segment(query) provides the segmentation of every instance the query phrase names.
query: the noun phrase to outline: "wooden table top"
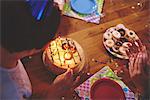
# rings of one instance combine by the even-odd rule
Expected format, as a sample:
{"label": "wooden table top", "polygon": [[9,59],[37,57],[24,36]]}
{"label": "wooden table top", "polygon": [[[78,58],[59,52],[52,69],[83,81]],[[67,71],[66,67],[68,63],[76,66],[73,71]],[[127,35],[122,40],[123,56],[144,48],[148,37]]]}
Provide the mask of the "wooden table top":
{"label": "wooden table top", "polygon": [[[149,5],[150,1],[148,0],[138,0],[142,2],[141,8],[139,9],[135,8],[139,5],[138,4],[134,2],[137,0],[105,0],[103,9],[103,14],[105,16],[101,18],[101,20],[100,24],[96,24],[88,23],[84,21],[78,19],[72,18],[65,16],[61,16],[61,22],[59,27],[57,33],[61,33],[60,36],[70,37],[77,41],[83,48],[85,52],[86,56],[88,60],[88,64],[89,66],[87,70],[89,73],[93,74],[99,70],[105,65],[109,65],[113,69],[117,68],[116,67],[116,63],[118,63],[119,67],[123,65],[123,64],[127,64],[127,60],[122,60],[114,57],[109,54],[105,49],[102,43],[102,38],[103,34],[106,30],[107,29],[111,27],[121,23],[125,25],[128,28],[135,31],[138,35],[144,44],[147,46],[148,52],[150,51],[150,35],[149,26],[150,28],[149,20],[150,16],[149,15]],[[25,61],[24,63],[27,71],[31,80],[33,88],[33,99],[42,97],[39,92],[43,92],[41,87],[40,89],[39,86],[43,87],[42,86],[42,84],[50,84],[55,77],[56,76],[47,70],[42,62],[42,53],[40,53],[35,55],[30,59]],[[97,59],[97,60],[107,62],[107,64],[99,64],[91,61],[92,58]],[[128,76],[125,76],[127,85],[130,87],[134,90],[134,87],[132,86],[130,78],[127,79]],[[82,75],[82,79],[84,80],[88,77]]]}

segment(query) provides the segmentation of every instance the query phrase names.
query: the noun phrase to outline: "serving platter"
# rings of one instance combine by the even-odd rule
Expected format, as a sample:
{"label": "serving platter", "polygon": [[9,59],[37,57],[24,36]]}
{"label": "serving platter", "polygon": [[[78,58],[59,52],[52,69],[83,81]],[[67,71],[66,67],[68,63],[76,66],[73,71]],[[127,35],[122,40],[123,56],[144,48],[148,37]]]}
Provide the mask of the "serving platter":
{"label": "serving platter", "polygon": [[131,45],[132,47],[133,43],[137,44],[136,41],[140,39],[139,38],[135,32],[134,31],[127,28],[122,24],[119,24],[114,27],[111,27],[105,31],[105,33],[103,35],[103,42],[104,46],[109,53],[116,57],[123,59],[129,59],[126,53],[127,49],[128,51]]}

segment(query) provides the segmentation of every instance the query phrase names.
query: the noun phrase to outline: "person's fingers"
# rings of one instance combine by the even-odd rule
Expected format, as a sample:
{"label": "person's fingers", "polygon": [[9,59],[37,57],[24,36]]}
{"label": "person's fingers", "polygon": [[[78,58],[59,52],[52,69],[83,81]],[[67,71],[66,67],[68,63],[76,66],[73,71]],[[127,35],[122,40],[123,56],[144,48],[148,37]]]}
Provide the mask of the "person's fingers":
{"label": "person's fingers", "polygon": [[146,55],[142,53],[140,54],[141,60],[141,73],[144,73],[144,68],[147,62],[146,57]]}
{"label": "person's fingers", "polygon": [[77,76],[77,77],[74,82],[73,85],[75,86],[80,80],[80,76]]}
{"label": "person's fingers", "polygon": [[148,54],[147,50],[145,46],[143,46],[142,52],[144,53],[146,58],[148,59]]}
{"label": "person's fingers", "polygon": [[137,41],[133,41],[132,44],[133,45],[128,45],[129,47],[129,49],[127,53],[129,53],[126,55],[130,55],[129,56],[134,54],[135,53],[139,52],[140,51],[138,42]]}
{"label": "person's fingers", "polygon": [[138,53],[134,53],[133,56],[132,60],[133,62],[132,61],[133,67],[134,70],[135,68],[134,69],[135,66],[134,65],[137,57],[138,55]]}
{"label": "person's fingers", "polygon": [[131,69],[133,69],[130,62],[129,62],[128,66],[129,64],[129,74],[131,78],[133,75],[133,70]]}
{"label": "person's fingers", "polygon": [[144,52],[140,52],[140,53],[142,57],[141,60],[142,58],[142,63],[144,67],[146,63],[146,54]]}
{"label": "person's fingers", "polygon": [[72,84],[71,88],[73,91],[75,87],[76,89],[78,82],[79,84],[80,79],[80,76],[77,76],[75,80],[74,80]]}
{"label": "person's fingers", "polygon": [[134,65],[133,67],[134,63],[134,56],[130,57],[130,63],[132,70],[133,70]]}
{"label": "person's fingers", "polygon": [[126,65],[124,65],[120,68],[124,71],[127,71],[128,70]]}
{"label": "person's fingers", "polygon": [[128,62],[129,67],[129,71],[130,77],[132,77],[134,68],[133,66],[134,64],[134,57],[132,55],[129,59],[129,64]]}
{"label": "person's fingers", "polygon": [[123,70],[123,74],[127,74],[125,75],[129,74],[129,71],[126,65],[124,65],[122,66],[121,67],[122,72]]}
{"label": "person's fingers", "polygon": [[126,53],[129,58],[130,58],[132,54],[130,53],[128,49],[126,49]]}
{"label": "person's fingers", "polygon": [[135,70],[135,74],[140,74],[142,69],[141,67],[142,61],[142,57],[141,53],[138,53],[137,57],[135,61],[134,68],[135,68],[134,72]]}
{"label": "person's fingers", "polygon": [[143,46],[143,45],[140,39],[136,40],[136,41],[138,44],[140,50]]}
{"label": "person's fingers", "polygon": [[65,76],[68,80],[69,79],[73,77],[73,70],[68,68],[66,72],[65,71]]}
{"label": "person's fingers", "polygon": [[134,50],[133,46],[130,46],[129,49],[130,54],[133,55],[134,54]]}
{"label": "person's fingers", "polygon": [[135,62],[137,55],[138,54],[134,54],[130,57],[129,62],[129,72],[131,77],[133,77],[136,71],[136,69],[134,65],[135,65]]}
{"label": "person's fingers", "polygon": [[136,53],[139,51],[139,47],[137,42],[135,40],[132,44],[133,52]]}
{"label": "person's fingers", "polygon": [[[34,54],[38,53],[42,50],[40,49],[34,49],[36,48],[33,49],[29,51],[27,51],[28,55],[30,56]],[[23,54],[23,56],[24,56],[24,55]]]}
{"label": "person's fingers", "polygon": [[148,53],[146,47],[144,45],[144,52],[146,59],[147,61],[148,59]]}
{"label": "person's fingers", "polygon": [[65,73],[65,76],[66,74],[71,72],[71,69],[69,67]]}
{"label": "person's fingers", "polygon": [[144,45],[141,52],[143,57],[142,60],[143,58],[143,63],[144,65],[142,66],[147,65],[148,61],[148,54],[145,46]]}

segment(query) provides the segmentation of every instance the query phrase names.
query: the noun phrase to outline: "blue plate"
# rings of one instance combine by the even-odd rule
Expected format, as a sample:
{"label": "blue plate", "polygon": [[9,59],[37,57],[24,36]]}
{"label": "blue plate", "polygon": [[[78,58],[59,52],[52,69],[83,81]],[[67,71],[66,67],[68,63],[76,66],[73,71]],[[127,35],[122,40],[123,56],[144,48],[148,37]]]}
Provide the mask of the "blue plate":
{"label": "blue plate", "polygon": [[70,2],[72,9],[79,13],[84,14],[90,14],[96,11],[97,9],[97,7],[96,0],[71,0]]}

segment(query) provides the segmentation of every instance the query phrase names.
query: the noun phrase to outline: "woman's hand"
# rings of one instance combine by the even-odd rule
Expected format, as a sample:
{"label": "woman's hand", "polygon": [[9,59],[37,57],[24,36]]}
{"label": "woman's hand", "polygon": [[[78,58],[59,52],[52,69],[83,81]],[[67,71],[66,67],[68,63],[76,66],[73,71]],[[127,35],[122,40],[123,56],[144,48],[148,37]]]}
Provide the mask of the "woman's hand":
{"label": "woman's hand", "polygon": [[56,77],[56,78],[49,88],[48,91],[49,94],[47,98],[49,99],[50,98],[55,98],[53,99],[59,98],[60,100],[60,97],[64,96],[66,94],[73,92],[76,84],[79,82],[80,77],[79,76],[75,78],[73,75],[73,70],[72,69],[68,69],[66,72]]}
{"label": "woman's hand", "polygon": [[137,41],[137,43],[133,44],[130,48],[130,49],[127,53],[129,57],[129,64],[128,62],[129,68],[129,74],[136,87],[137,87],[139,92],[142,93],[144,92],[147,87],[148,83],[148,74],[146,70],[145,70],[148,66],[148,62],[147,64],[148,59],[148,55],[146,49],[146,47],[142,45],[141,41]]}
{"label": "woman's hand", "polygon": [[79,80],[80,77],[78,76],[76,79],[73,75],[73,70],[72,69],[68,69],[65,73],[58,76],[56,78],[53,83],[55,85],[59,85],[64,89],[70,89],[74,88],[74,87]]}

